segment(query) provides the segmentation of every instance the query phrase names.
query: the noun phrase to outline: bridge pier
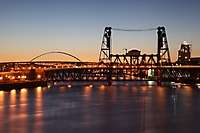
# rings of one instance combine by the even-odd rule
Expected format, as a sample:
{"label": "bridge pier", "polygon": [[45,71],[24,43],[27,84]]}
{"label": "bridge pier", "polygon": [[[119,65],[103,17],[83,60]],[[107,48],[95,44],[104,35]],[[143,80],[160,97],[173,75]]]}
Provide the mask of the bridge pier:
{"label": "bridge pier", "polygon": [[156,68],[156,80],[157,86],[161,86],[161,73],[159,68]]}
{"label": "bridge pier", "polygon": [[36,70],[35,69],[31,69],[28,74],[28,79],[31,80],[36,80],[37,76]]}

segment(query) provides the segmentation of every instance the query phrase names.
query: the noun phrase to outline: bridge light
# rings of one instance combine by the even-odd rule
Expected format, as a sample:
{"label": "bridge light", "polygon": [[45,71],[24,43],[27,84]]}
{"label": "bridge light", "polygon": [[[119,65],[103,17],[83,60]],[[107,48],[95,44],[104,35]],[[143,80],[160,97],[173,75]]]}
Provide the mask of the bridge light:
{"label": "bridge light", "polygon": [[125,68],[129,68],[128,64],[127,66],[126,64]]}
{"label": "bridge light", "polygon": [[42,87],[40,86],[36,88],[36,92],[39,93],[43,92],[42,91]]}
{"label": "bridge light", "polygon": [[47,88],[51,88],[51,87],[50,83],[48,86],[47,84]]}
{"label": "bridge light", "polygon": [[73,87],[69,84],[69,85],[66,86],[69,88]]}
{"label": "bridge light", "polygon": [[0,95],[1,97],[4,93],[4,91],[0,91]]}
{"label": "bridge light", "polygon": [[153,77],[154,75],[154,69],[148,69],[148,77]]}
{"label": "bridge light", "polygon": [[15,76],[12,76],[11,79],[14,80],[15,80]]}
{"label": "bridge light", "polygon": [[91,88],[94,86],[91,84],[88,86]]}
{"label": "bridge light", "polygon": [[26,88],[22,88],[20,91],[21,94],[27,94],[27,90],[28,91]]}
{"label": "bridge light", "polygon": [[41,79],[41,75],[39,73],[37,76],[37,79]]}
{"label": "bridge light", "polygon": [[3,77],[0,77],[0,80],[3,80]]}
{"label": "bridge light", "polygon": [[13,88],[10,92],[11,96],[14,96],[15,98],[16,94],[16,90],[14,89]]}
{"label": "bridge light", "polygon": [[156,83],[154,81],[148,81],[148,85],[152,86]]}
{"label": "bridge light", "polygon": [[24,74],[22,77],[21,75],[21,79],[26,79],[26,76]]}
{"label": "bridge light", "polygon": [[200,83],[198,83],[196,84],[199,89],[200,87]]}

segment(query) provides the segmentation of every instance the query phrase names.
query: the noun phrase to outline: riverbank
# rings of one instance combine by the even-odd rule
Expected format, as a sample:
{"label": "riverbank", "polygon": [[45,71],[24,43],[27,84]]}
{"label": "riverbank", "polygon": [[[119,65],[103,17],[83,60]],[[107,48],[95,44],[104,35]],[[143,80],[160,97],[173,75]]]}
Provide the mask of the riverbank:
{"label": "riverbank", "polygon": [[31,88],[40,86],[44,87],[42,86],[47,86],[47,82],[46,81],[32,80],[26,80],[24,81],[14,81],[0,82],[0,90],[9,90],[14,89],[27,88]]}

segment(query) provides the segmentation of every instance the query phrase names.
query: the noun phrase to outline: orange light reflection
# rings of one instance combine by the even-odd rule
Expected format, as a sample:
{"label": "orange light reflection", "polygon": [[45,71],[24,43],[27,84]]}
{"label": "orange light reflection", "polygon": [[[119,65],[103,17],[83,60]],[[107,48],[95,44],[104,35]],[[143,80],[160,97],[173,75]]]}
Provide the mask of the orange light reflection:
{"label": "orange light reflection", "polygon": [[156,92],[156,99],[157,105],[159,108],[159,109],[164,111],[164,107],[166,103],[166,91],[165,93],[166,88],[158,86],[157,85]]}
{"label": "orange light reflection", "polygon": [[9,113],[10,129],[9,127],[10,131],[11,132],[15,132],[16,123],[15,119],[12,118],[15,118],[17,114],[16,113],[16,97],[17,93],[16,95],[16,89],[15,91],[14,89],[10,91],[10,100]]}
{"label": "orange light reflection", "polygon": [[11,105],[15,105],[16,103],[16,89],[15,91],[14,89],[10,91],[10,103]]}
{"label": "orange light reflection", "polygon": [[105,92],[105,88],[106,89],[105,85],[101,85],[99,88],[100,92]]}
{"label": "orange light reflection", "polygon": [[27,113],[28,109],[27,110],[28,102],[28,90],[24,88],[25,89],[21,89],[20,92],[20,97],[19,102],[20,100],[19,109],[20,125],[19,129],[20,133],[25,133],[27,132],[28,120],[28,111]]}
{"label": "orange light reflection", "polygon": [[66,92],[66,86],[60,86],[59,89],[60,92],[62,93]]}
{"label": "orange light reflection", "polygon": [[183,88],[187,94],[188,96],[192,96],[192,91],[193,91],[192,87],[188,86],[183,86]]}
{"label": "orange light reflection", "polygon": [[[4,107],[3,109],[4,105],[4,91],[0,91],[0,121],[3,121],[4,119]],[[0,128],[4,127],[3,126],[3,122],[0,122]]]}
{"label": "orange light reflection", "polygon": [[84,95],[86,96],[90,96],[91,94],[92,88],[88,86],[85,86],[84,89]]}
{"label": "orange light reflection", "polygon": [[[34,128],[35,132],[39,133],[42,132],[42,127],[43,113],[43,88],[41,87],[37,87],[35,91],[36,95],[35,100],[35,119]],[[40,123],[39,125],[37,124]]]}

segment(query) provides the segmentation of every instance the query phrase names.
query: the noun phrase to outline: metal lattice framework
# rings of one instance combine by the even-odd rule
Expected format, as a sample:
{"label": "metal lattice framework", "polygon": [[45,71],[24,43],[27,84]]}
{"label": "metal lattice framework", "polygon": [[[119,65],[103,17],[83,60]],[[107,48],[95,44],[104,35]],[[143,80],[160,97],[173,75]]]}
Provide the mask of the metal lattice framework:
{"label": "metal lattice framework", "polygon": [[[113,68],[103,67],[101,68],[99,67],[95,68],[78,68],[60,69],[51,69],[45,70],[45,76],[47,81],[69,81],[73,80],[80,81],[84,80],[85,81],[94,80],[99,81],[118,80],[135,80],[148,77],[147,76],[145,69],[146,70],[150,68],[139,67],[131,68],[119,68],[111,67]],[[109,73],[112,72],[111,74]]]}
{"label": "metal lattice framework", "polygon": [[162,73],[160,78],[162,79],[160,80],[167,81],[180,82],[187,83],[191,83],[189,84],[195,83],[199,83],[200,81],[200,66],[176,66],[174,67],[163,67],[159,68],[161,73]]}
{"label": "metal lattice framework", "polygon": [[[37,56],[33,58],[28,62],[10,62],[0,63],[0,71],[6,74],[13,71],[18,74],[28,74],[29,79],[34,80],[37,78],[37,74],[39,74],[42,81],[91,81],[100,81],[123,80],[145,80],[168,81],[195,83],[200,82],[200,66],[177,66],[171,63],[170,55],[168,45],[166,32],[164,27],[153,28],[147,29],[122,29],[116,28],[106,27],[104,31],[103,38],[100,51],[99,62],[83,62],[77,57],[65,52],[55,51],[47,52]],[[145,31],[153,31],[157,30],[158,40],[158,48],[156,54],[126,54],[111,54],[111,30],[122,31],[134,32]],[[76,62],[60,61],[38,61],[39,58],[45,55],[52,54],[53,53],[65,55],[76,59]]]}
{"label": "metal lattice framework", "polygon": [[100,53],[99,60],[99,62],[103,62],[107,63],[111,61],[111,55],[110,57],[111,53],[111,29],[113,28],[109,27],[106,27],[104,31],[102,42]]}
{"label": "metal lattice framework", "polygon": [[176,82],[176,81],[180,82],[191,83],[200,82],[200,67],[189,67],[169,66],[164,66],[158,67],[154,66],[150,67],[141,66],[131,67],[118,67],[115,66],[111,67],[105,67],[99,68],[101,67],[91,68],[78,68],[58,69],[51,69],[45,70],[45,80],[50,81],[98,81],[119,80],[142,80],[140,79],[147,80],[157,80],[156,76],[150,75],[149,76],[149,72],[154,72],[158,70],[162,73],[160,77],[161,82],[162,81],[172,81]]}
{"label": "metal lattice framework", "polygon": [[[107,63],[110,62],[118,64],[135,65],[153,65],[157,66],[164,65],[170,65],[171,63],[170,54],[168,46],[167,36],[166,34],[165,27],[152,28],[146,29],[124,29],[116,28],[106,27],[104,31],[102,43],[100,52],[99,61],[99,62],[103,62]],[[153,31],[157,30],[158,39],[158,43],[157,54],[152,54],[148,55],[146,54],[135,56],[137,55],[126,55],[112,54],[111,50],[111,30],[119,31],[138,32],[149,31]]]}
{"label": "metal lattice framework", "polygon": [[117,55],[119,54],[113,55],[111,53],[111,59],[114,64],[118,64],[119,65],[124,64],[122,65],[138,66],[153,66],[154,64],[154,67],[157,63],[157,55],[155,54],[151,54],[149,55],[145,54],[136,56],[128,55]]}
{"label": "metal lattice framework", "polygon": [[158,43],[157,54],[158,54],[157,58],[157,62],[158,64],[156,65],[170,65],[171,63],[170,54],[168,44],[167,37],[165,29],[165,27],[159,27],[157,28],[158,32],[157,30],[158,38]]}

